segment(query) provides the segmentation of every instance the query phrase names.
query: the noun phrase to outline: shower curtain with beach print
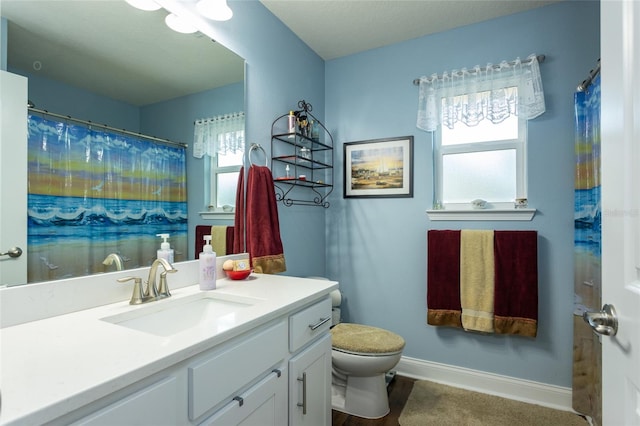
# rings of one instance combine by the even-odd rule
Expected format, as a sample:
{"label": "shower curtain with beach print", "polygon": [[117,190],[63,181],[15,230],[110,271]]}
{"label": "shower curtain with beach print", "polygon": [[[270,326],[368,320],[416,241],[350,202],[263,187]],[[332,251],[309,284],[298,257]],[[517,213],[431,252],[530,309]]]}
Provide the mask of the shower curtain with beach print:
{"label": "shower curtain with beach print", "polygon": [[574,306],[573,381],[573,407],[576,411],[592,417],[595,425],[601,425],[601,371],[602,363],[601,346],[599,338],[583,320],[581,315],[586,311],[597,311],[601,309],[601,222],[600,147],[600,77],[596,76],[586,90],[575,92],[575,128],[576,132],[575,147],[576,158],[575,171],[574,222],[574,280],[575,302]]}
{"label": "shower curtain with beach print", "polygon": [[107,266],[102,263],[108,254],[117,253],[123,258],[125,269],[151,265],[161,242],[158,233],[170,233],[170,242],[175,251],[175,261],[186,260],[187,239],[186,149],[182,147],[165,145],[146,139],[63,121],[44,114],[30,113],[28,117],[28,282],[67,278],[115,270],[114,265]]}

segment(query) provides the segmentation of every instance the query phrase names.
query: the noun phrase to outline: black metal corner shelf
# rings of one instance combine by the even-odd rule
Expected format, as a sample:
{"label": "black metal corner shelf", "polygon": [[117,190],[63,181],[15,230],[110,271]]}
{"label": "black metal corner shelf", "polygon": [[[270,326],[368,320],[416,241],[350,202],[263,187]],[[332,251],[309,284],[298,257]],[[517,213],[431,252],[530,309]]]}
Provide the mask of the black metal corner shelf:
{"label": "black metal corner shelf", "polygon": [[[299,109],[293,112],[296,119],[295,129],[288,129],[290,112],[277,117],[272,124],[271,135],[272,170],[277,201],[282,201],[285,206],[299,205],[320,206],[328,209],[330,203],[326,200],[333,190],[333,138],[322,122],[311,114],[312,106],[303,100],[298,102]],[[316,124],[318,130],[317,135],[311,133],[312,122]],[[301,122],[307,123],[303,128]],[[304,120],[299,119],[304,116]],[[286,130],[296,130],[290,132]]]}

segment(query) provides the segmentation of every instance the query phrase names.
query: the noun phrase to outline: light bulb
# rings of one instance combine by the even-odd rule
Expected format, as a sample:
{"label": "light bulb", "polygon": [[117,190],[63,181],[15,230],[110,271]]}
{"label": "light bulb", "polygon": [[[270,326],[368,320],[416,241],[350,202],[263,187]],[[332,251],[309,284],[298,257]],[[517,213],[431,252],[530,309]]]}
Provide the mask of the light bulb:
{"label": "light bulb", "polygon": [[226,0],[200,0],[196,5],[198,12],[205,17],[213,20],[222,21],[230,20],[233,15],[233,11],[229,7],[226,2]]}
{"label": "light bulb", "polygon": [[136,8],[142,10],[149,11],[153,11],[158,10],[162,7],[161,6],[153,0],[125,0],[127,3]]}
{"label": "light bulb", "polygon": [[194,26],[187,22],[182,18],[172,13],[166,16],[165,21],[166,25],[173,30],[177,32],[188,34],[196,32],[198,30]]}

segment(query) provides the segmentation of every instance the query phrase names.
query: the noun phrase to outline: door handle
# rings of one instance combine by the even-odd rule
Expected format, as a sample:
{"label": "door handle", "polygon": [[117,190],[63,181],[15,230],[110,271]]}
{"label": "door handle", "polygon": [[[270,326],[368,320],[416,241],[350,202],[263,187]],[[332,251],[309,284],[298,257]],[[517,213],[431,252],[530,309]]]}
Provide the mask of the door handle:
{"label": "door handle", "polygon": [[614,309],[613,305],[605,304],[601,311],[591,312],[583,312],[583,319],[596,333],[607,336],[614,336],[617,334],[618,326],[618,321],[615,309]]}
{"label": "door handle", "polygon": [[8,252],[0,253],[0,256],[8,256],[12,258],[16,258],[21,256],[23,251],[22,250],[20,247],[12,247],[12,248],[7,251]]}

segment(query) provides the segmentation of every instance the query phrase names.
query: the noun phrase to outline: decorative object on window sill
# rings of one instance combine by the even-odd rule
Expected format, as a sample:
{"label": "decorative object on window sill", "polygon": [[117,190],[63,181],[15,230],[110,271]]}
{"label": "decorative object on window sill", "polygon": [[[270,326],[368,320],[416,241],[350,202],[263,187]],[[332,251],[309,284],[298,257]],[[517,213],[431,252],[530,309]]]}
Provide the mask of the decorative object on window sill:
{"label": "decorative object on window sill", "polygon": [[487,203],[485,200],[480,199],[476,199],[472,201],[471,200],[471,204],[474,209],[483,209],[485,208]]}
{"label": "decorative object on window sill", "polygon": [[194,122],[194,133],[193,156],[197,158],[202,158],[205,154],[214,158],[219,153],[244,153],[245,147],[244,129],[245,127],[245,116],[244,112],[235,112],[204,119],[199,119]]}
{"label": "decorative object on window sill", "polygon": [[513,114],[529,120],[537,117],[545,112],[544,95],[538,62],[544,62],[544,55],[531,55],[523,61],[518,58],[512,62],[503,61],[497,65],[489,63],[484,68],[477,65],[471,70],[464,68],[443,73],[440,77],[436,73],[428,77],[424,76],[414,80],[414,84],[419,85],[419,102],[416,127],[426,131],[435,131],[441,122],[451,129],[459,122],[472,127],[485,118],[497,124]]}
{"label": "decorative object on window sill", "polygon": [[[299,110],[292,110],[276,118],[272,125],[271,138],[272,170],[276,192],[276,201],[282,201],[285,206],[299,205],[318,206],[328,208],[330,203],[326,200],[333,190],[333,140],[331,135],[324,125],[311,113],[312,105],[301,99],[298,103]],[[309,198],[309,190],[313,198]]]}
{"label": "decorative object on window sill", "polygon": [[404,137],[380,139],[348,143],[344,143],[344,198],[370,198],[413,197],[413,135]]}

